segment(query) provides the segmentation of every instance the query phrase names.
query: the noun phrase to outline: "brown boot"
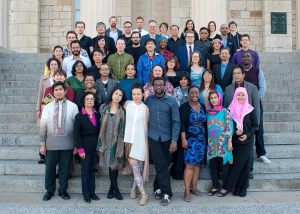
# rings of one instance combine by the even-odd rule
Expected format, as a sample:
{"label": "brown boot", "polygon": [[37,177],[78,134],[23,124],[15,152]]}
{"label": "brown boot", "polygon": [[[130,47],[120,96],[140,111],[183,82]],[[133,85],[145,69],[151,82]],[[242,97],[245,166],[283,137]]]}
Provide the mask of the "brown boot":
{"label": "brown boot", "polygon": [[147,201],[148,198],[146,193],[142,194],[141,193],[141,198],[139,202],[139,205],[142,206],[146,205]]}
{"label": "brown boot", "polygon": [[131,200],[132,199],[136,199],[137,197],[137,195],[136,188],[131,188],[130,195]]}

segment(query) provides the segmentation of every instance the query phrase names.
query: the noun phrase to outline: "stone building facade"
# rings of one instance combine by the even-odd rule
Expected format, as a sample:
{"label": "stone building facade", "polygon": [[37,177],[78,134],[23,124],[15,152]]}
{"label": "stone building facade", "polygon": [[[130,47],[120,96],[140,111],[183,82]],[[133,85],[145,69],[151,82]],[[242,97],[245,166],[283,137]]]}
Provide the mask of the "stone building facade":
{"label": "stone building facade", "polygon": [[[17,52],[49,52],[56,44],[65,45],[65,35],[68,30],[74,29],[74,24],[80,13],[80,20],[86,21],[86,34],[92,37],[96,36],[95,26],[96,22],[102,21],[108,24],[108,20],[110,16],[114,15],[118,17],[118,24],[120,28],[125,21],[130,20],[134,23],[136,16],[140,15],[144,17],[146,21],[153,18],[160,22],[164,21],[170,24],[179,24],[181,31],[184,27],[186,20],[192,18],[195,22],[197,32],[201,26],[206,26],[209,20],[216,20],[218,27],[223,23],[227,23],[232,20],[237,21],[239,32],[244,33],[248,33],[251,35],[252,47],[258,51],[274,52],[289,51],[300,49],[300,2],[295,0],[200,0],[126,0],[27,0],[2,0],[0,4],[0,10],[3,14],[0,20],[1,29],[0,32],[0,46],[4,47]],[[285,12],[287,15],[287,34],[271,34],[271,12]]]}

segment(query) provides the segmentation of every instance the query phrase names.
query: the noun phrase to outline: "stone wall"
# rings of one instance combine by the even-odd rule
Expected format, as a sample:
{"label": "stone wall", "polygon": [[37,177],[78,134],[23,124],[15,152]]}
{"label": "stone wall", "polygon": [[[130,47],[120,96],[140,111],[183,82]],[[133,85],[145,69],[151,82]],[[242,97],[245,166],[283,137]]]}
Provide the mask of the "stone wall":
{"label": "stone wall", "polygon": [[171,3],[171,23],[173,24],[177,24],[179,27],[181,32],[185,28],[185,24],[188,19],[190,19],[191,15],[191,1],[189,0],[172,0]]}
{"label": "stone wall", "polygon": [[40,3],[41,12],[40,15],[40,52],[50,52],[55,45],[65,45],[66,41],[65,36],[67,31],[74,29],[73,24],[73,15],[72,11],[73,5],[73,0],[41,0]]}
{"label": "stone wall", "polygon": [[[297,39],[296,34],[297,28],[296,30],[297,20],[296,8],[297,8],[296,0],[292,0],[292,49],[295,50],[296,50],[296,39]],[[300,21],[299,19],[298,21]]]}
{"label": "stone wall", "polygon": [[39,44],[40,38],[40,8],[38,0],[11,0],[9,10],[9,49],[17,52],[34,53],[39,52],[40,42]]}
{"label": "stone wall", "polygon": [[230,0],[229,3],[229,21],[232,20],[236,21],[238,25],[238,31],[243,34],[244,33],[248,33],[251,37],[251,45],[252,49],[254,49],[258,51],[262,51],[263,47],[263,32],[262,34],[263,27],[262,12],[263,14],[262,7],[262,0]]}

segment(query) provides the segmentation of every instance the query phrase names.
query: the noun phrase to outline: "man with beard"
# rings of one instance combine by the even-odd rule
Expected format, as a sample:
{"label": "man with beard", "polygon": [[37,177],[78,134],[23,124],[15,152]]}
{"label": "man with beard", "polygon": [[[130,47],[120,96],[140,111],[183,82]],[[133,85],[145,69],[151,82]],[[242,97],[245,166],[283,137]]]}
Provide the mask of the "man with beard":
{"label": "man with beard", "polygon": [[[66,39],[68,44],[66,45],[68,46],[63,49],[64,57],[68,57],[68,56],[72,55],[71,49],[70,47],[70,43],[75,40],[77,40],[77,36],[76,32],[72,31],[68,31],[66,35]],[[81,48],[80,55],[81,55],[85,57],[89,57],[89,56],[86,50],[82,49]]]}
{"label": "man with beard", "polygon": [[[243,53],[242,62],[242,68],[245,73],[245,80],[255,85],[258,89],[259,96],[260,98],[259,102],[260,108],[260,119],[259,124],[260,124],[259,128],[255,133],[255,144],[258,161],[268,164],[272,162],[265,156],[266,152],[264,144],[264,139],[263,118],[263,108],[262,104],[261,99],[264,95],[266,91],[266,84],[263,72],[259,69],[255,68],[253,65],[253,58],[250,52],[245,52]],[[250,158],[249,174],[249,178],[252,179],[254,178],[253,171],[253,147],[251,147]]]}
{"label": "man with beard", "polygon": [[167,61],[169,57],[174,56],[174,53],[170,51],[167,50],[167,43],[168,39],[165,37],[161,36],[159,40],[158,46],[159,44],[158,50],[157,52],[163,56],[166,64],[167,64]]}
{"label": "man with beard", "polygon": [[146,52],[146,50],[145,48],[141,46],[140,42],[141,36],[139,32],[135,31],[133,31],[131,35],[131,38],[132,46],[126,48],[125,51],[127,53],[133,56],[134,60],[134,64],[137,65],[138,61],[140,56]]}
{"label": "man with beard", "polygon": [[42,113],[40,124],[40,140],[41,144],[40,149],[40,153],[46,156],[45,188],[47,191],[42,199],[47,202],[54,195],[56,187],[56,168],[58,164],[59,185],[58,194],[61,198],[67,200],[71,198],[67,192],[69,172],[74,147],[73,126],[76,114],[78,113],[78,109],[76,105],[65,98],[66,92],[66,85],[62,82],[58,81],[53,84],[52,88],[55,100],[45,106]]}
{"label": "man with beard", "polygon": [[63,71],[64,69],[67,73],[67,77],[73,76],[72,75],[72,68],[74,63],[78,60],[84,61],[83,62],[88,69],[91,65],[90,59],[88,57],[84,57],[80,55],[81,48],[80,46],[80,42],[79,40],[75,40],[71,42],[70,47],[71,47],[72,55],[65,58],[64,57],[63,64]]}
{"label": "man with beard", "polygon": [[108,36],[107,37],[105,33],[106,29],[106,25],[102,22],[98,22],[96,25],[96,30],[98,35],[92,39],[93,45],[95,47],[97,40],[99,36],[104,36],[105,38],[105,43],[107,47],[109,52],[111,53],[115,53],[116,51],[115,43],[114,39]]}
{"label": "man with beard", "polygon": [[180,129],[180,125],[179,108],[175,100],[171,97],[165,94],[164,91],[166,81],[164,77],[158,77],[153,79],[153,86],[155,94],[147,98],[145,102],[149,109],[148,136],[148,141],[149,145],[152,155],[153,162],[155,167],[156,175],[154,185],[155,198],[159,200],[160,198],[160,204],[164,206],[168,205],[172,196],[172,192],[171,188],[170,179],[169,166],[171,162],[171,154],[177,150],[177,142],[179,134]]}
{"label": "man with beard", "polygon": [[117,17],[115,16],[111,16],[109,20],[110,28],[105,31],[106,36],[108,36],[114,39],[115,43],[116,43],[118,38],[122,35],[123,32],[121,30],[117,29]]}

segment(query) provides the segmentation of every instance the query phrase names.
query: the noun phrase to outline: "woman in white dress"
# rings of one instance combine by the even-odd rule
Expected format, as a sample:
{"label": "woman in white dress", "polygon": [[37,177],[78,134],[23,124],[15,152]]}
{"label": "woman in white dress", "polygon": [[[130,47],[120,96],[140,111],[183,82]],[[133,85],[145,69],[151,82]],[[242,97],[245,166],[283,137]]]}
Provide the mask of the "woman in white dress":
{"label": "woman in white dress", "polygon": [[130,194],[130,198],[134,199],[137,197],[136,188],[137,186],[141,194],[141,198],[138,205],[144,206],[147,202],[147,195],[144,189],[144,181],[148,181],[148,171],[149,167],[148,158],[148,143],[147,139],[148,119],[148,107],[142,102],[143,94],[143,89],[142,85],[134,85],[132,88],[132,101],[127,101],[124,107],[126,111],[126,115],[125,134],[124,138],[125,146],[125,155],[132,169],[134,177],[134,181],[131,190]]}

